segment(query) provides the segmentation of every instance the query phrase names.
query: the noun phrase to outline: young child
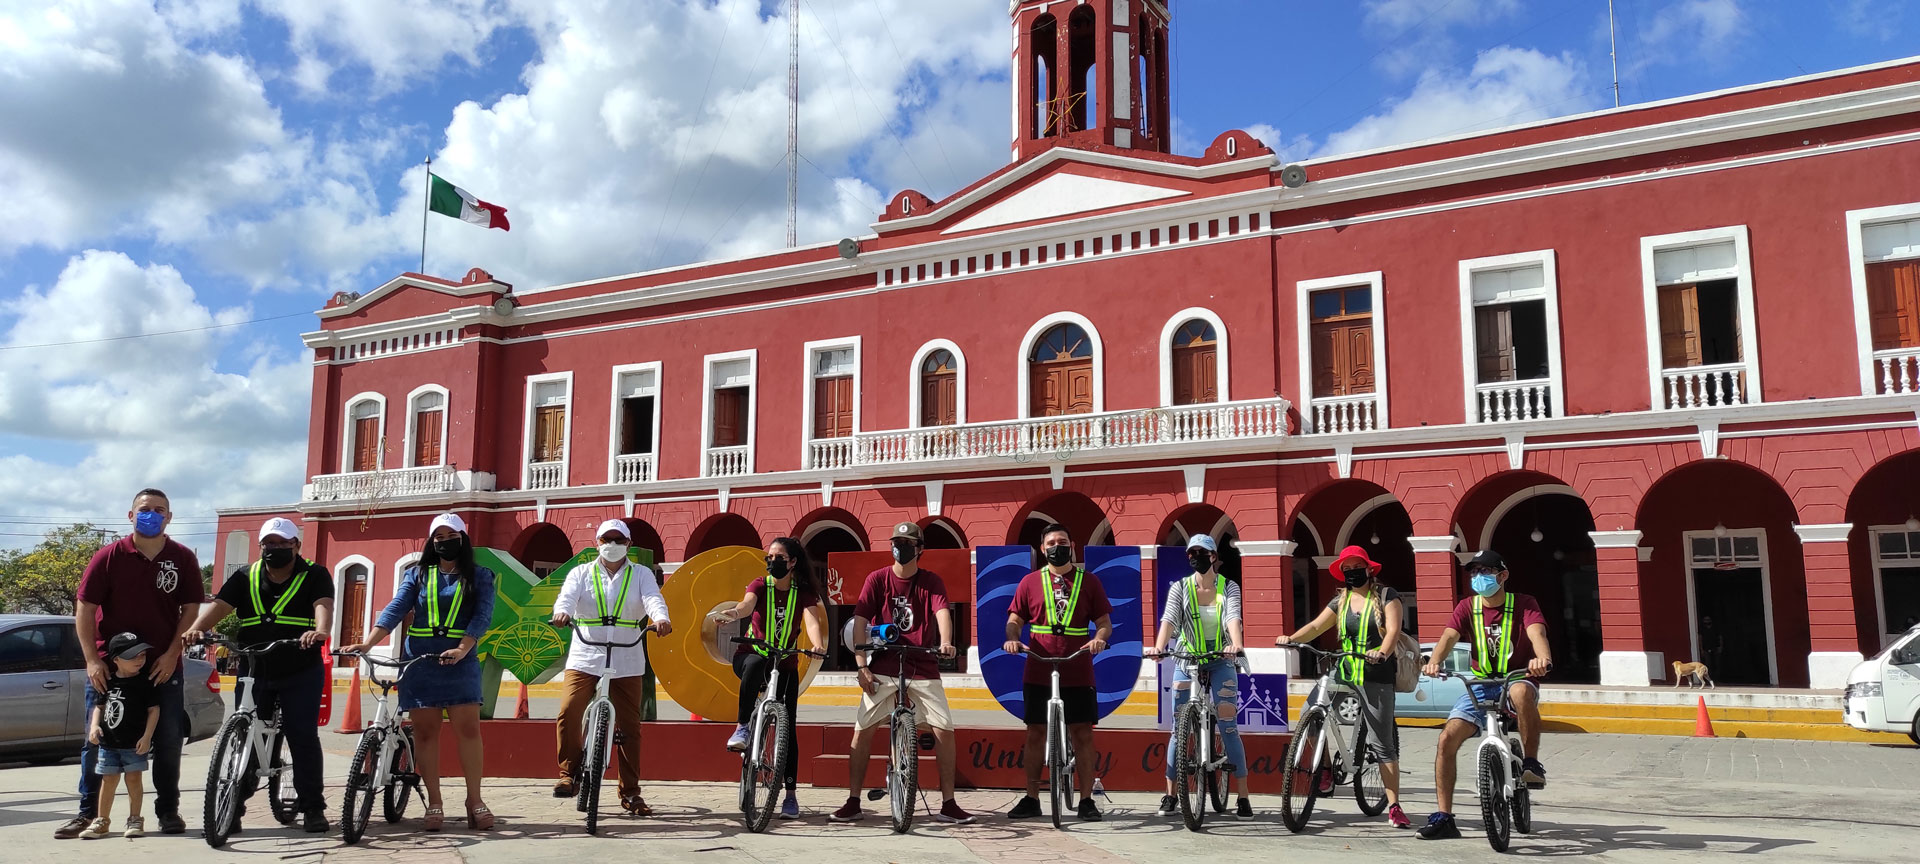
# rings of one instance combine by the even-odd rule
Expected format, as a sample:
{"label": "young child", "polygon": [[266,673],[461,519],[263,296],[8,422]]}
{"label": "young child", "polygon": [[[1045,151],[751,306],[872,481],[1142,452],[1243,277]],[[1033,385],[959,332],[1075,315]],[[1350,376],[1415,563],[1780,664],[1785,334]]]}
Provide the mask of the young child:
{"label": "young child", "polygon": [[145,666],[151,647],[132,633],[119,633],[108,642],[107,656],[113,668],[105,692],[98,694],[89,719],[89,740],[99,745],[98,760],[93,769],[101,778],[96,818],[79,836],[83,839],[99,839],[111,833],[110,814],[119,777],[125,776],[129,803],[129,815],[124,836],[130,838],[143,836],[143,777],[159,716],[159,706]]}

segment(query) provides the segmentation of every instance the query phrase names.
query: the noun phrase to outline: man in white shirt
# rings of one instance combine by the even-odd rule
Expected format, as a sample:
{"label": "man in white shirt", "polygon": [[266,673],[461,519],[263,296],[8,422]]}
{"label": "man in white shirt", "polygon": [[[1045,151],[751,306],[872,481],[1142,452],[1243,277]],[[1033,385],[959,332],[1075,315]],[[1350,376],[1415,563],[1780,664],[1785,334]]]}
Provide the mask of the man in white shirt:
{"label": "man in white shirt", "polygon": [[[620,800],[625,811],[637,816],[653,815],[640,793],[638,764],[643,689],[641,676],[647,671],[644,642],[631,647],[609,648],[588,645],[579,637],[571,641],[564,677],[562,703],[556,724],[559,779],[554,786],[554,797],[567,798],[576,795],[576,763],[582,751],[582,718],[603,674],[611,677],[609,696],[614,706]],[[597,532],[598,554],[594,561],[574,567],[567,575],[553,609],[553,624],[573,624],[588,641],[620,644],[638,641],[647,626],[664,636],[671,632],[668,610],[654,574],[648,567],[629,561],[630,531],[621,519],[604,521]]]}

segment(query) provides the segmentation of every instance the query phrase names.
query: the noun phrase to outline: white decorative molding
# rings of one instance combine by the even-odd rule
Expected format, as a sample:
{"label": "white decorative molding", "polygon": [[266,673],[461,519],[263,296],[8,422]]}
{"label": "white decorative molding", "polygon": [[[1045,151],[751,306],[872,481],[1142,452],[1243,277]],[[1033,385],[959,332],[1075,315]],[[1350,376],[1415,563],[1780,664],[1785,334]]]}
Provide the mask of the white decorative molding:
{"label": "white decorative molding", "polygon": [[535,506],[536,522],[546,522],[546,513],[548,506],[548,500],[543,497],[536,499]]}
{"label": "white decorative molding", "polygon": [[1205,495],[1205,485],[1206,467],[1204,463],[1183,466],[1183,473],[1187,503],[1192,504],[1203,503]]}
{"label": "white decorative molding", "polygon": [[719,513],[730,512],[730,506],[731,494],[729,486],[722,485],[717,488],[716,495]]}
{"label": "white decorative molding", "polygon": [[1314,556],[1312,560],[1316,571],[1324,571],[1331,567],[1337,556],[1329,555],[1321,555],[1319,556]]}
{"label": "white decorative molding", "polygon": [[822,481],[820,489],[821,493],[821,507],[831,507],[834,488],[834,482],[830,479]]}
{"label": "white decorative molding", "polygon": [[944,481],[935,480],[926,482],[924,486],[927,505],[928,515],[937,517],[941,515],[944,486]]}
{"label": "white decorative molding", "polygon": [[1642,546],[1637,548],[1637,560],[1642,563],[1650,561],[1654,550],[1652,546]]}
{"label": "white decorative molding", "polygon": [[1055,219],[1074,214],[1188,196],[1192,194],[1182,190],[1063,172],[1046,177],[994,204],[987,206],[942,232],[947,235],[1015,224]]}
{"label": "white decorative molding", "polygon": [[1452,535],[1421,536],[1411,536],[1406,539],[1416,554],[1442,552],[1452,552],[1457,539]]}
{"label": "white decorative molding", "polygon": [[1062,489],[1064,485],[1065,468],[1065,464],[1061,462],[1056,462],[1050,465],[1050,477],[1052,489],[1057,491]]}
{"label": "white decorative molding", "polygon": [[1637,530],[1619,530],[1617,531],[1592,531],[1588,532],[1593,543],[1596,548],[1627,548],[1638,547],[1644,532]]}
{"label": "white decorative molding", "polygon": [[1522,434],[1509,434],[1505,439],[1505,447],[1509,470],[1521,470],[1524,466],[1525,438]]}
{"label": "white decorative molding", "polygon": [[1719,440],[1719,424],[1715,422],[1700,422],[1698,428],[1699,441],[1704,459],[1716,459],[1720,457]]}
{"label": "white decorative molding", "polygon": [[1235,540],[1235,547],[1243,557],[1270,557],[1289,556],[1293,554],[1296,548],[1296,541],[1286,540],[1242,540]]}
{"label": "white decorative molding", "polygon": [[1465,550],[1458,550],[1453,553],[1460,565],[1465,566],[1477,555],[1477,551]]}
{"label": "white decorative molding", "polygon": [[1853,527],[1852,523],[1831,523],[1829,524],[1796,524],[1792,526],[1802,543],[1833,542],[1845,542]]}
{"label": "white decorative molding", "polygon": [[1350,443],[1341,443],[1334,446],[1338,478],[1343,479],[1350,479],[1353,457],[1353,449]]}

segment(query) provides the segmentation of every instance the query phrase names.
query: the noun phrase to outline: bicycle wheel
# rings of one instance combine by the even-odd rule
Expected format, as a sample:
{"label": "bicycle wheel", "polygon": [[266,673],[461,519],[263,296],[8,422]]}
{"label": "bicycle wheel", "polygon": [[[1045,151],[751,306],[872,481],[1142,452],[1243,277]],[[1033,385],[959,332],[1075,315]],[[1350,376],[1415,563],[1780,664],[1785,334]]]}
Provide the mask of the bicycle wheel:
{"label": "bicycle wheel", "polygon": [[[751,826],[752,815],[757,808],[758,792],[756,765],[757,749],[750,747],[741,753],[741,766],[737,789],[737,800],[744,824]],[[753,724],[758,715],[748,717],[749,730],[753,728]],[[758,743],[756,738],[753,743]]]}
{"label": "bicycle wheel", "polygon": [[1355,740],[1354,749],[1358,756],[1358,763],[1355,767],[1352,780],[1355,799],[1361,811],[1368,816],[1377,816],[1384,811],[1387,805],[1386,794],[1382,780],[1380,764],[1367,740],[1368,730],[1363,721],[1355,727]]}
{"label": "bicycle wheel", "polygon": [[582,775],[579,786],[580,802],[585,814],[586,832],[590,835],[597,834],[599,802],[606,769],[612,722],[611,707],[603,705],[594,715],[582,762]]}
{"label": "bicycle wheel", "polygon": [[1048,707],[1047,742],[1047,766],[1052,825],[1057,829],[1063,828],[1063,812],[1072,804],[1070,782],[1067,766],[1064,714],[1062,706],[1050,703]]}
{"label": "bicycle wheel", "polygon": [[1478,790],[1483,823],[1490,846],[1497,852],[1505,852],[1509,847],[1512,825],[1508,800],[1501,755],[1494,747],[1482,748],[1480,753],[1478,773]]}
{"label": "bicycle wheel", "polygon": [[1189,702],[1177,715],[1175,725],[1173,764],[1174,781],[1183,822],[1189,831],[1199,831],[1205,816],[1205,792],[1200,788],[1203,782],[1200,776],[1203,756],[1200,750],[1200,726],[1202,712],[1197,702]]}
{"label": "bicycle wheel", "polygon": [[1208,718],[1208,722],[1212,724],[1212,751],[1207,758],[1208,763],[1218,763],[1221,767],[1205,772],[1205,778],[1209,800],[1215,814],[1226,814],[1228,805],[1231,779],[1231,772],[1224,764],[1224,742],[1221,740],[1217,716]]}
{"label": "bicycle wheel", "polygon": [[1522,834],[1532,834],[1530,792],[1523,786],[1514,791],[1511,808],[1513,825],[1515,831]]}
{"label": "bicycle wheel", "polygon": [[370,819],[381,748],[385,732],[378,728],[371,728],[363,732],[348,768],[343,799],[341,818],[344,843],[356,844],[366,831]]}
{"label": "bicycle wheel", "polygon": [[389,823],[399,823],[403,818],[411,796],[418,787],[419,779],[414,768],[411,751],[413,740],[412,727],[402,727],[389,766],[390,773],[382,795],[383,817]]}
{"label": "bicycle wheel", "polygon": [[748,830],[754,834],[764,831],[776,809],[784,783],[787,760],[792,758],[792,728],[787,719],[786,706],[778,702],[770,702],[764,709],[764,718],[758,739],[753,742],[748,761],[753,765],[752,787],[760,799],[755,807],[750,805],[746,815]]}
{"label": "bicycle wheel", "polygon": [[914,799],[917,794],[917,735],[912,718],[898,718],[891,729],[891,761],[888,778],[888,793],[890,797],[892,830],[896,833],[904,833],[910,829],[914,811]]}
{"label": "bicycle wheel", "polygon": [[267,784],[269,808],[276,821],[282,825],[291,825],[298,815],[298,803],[286,757],[286,744],[283,737],[276,736],[272,745]]}
{"label": "bicycle wheel", "polygon": [[1290,742],[1282,772],[1281,811],[1284,825],[1294,834],[1303,830],[1319,792],[1319,783],[1313,763],[1324,730],[1326,719],[1324,709],[1317,707],[1307,710],[1302,716]]}
{"label": "bicycle wheel", "polygon": [[210,847],[218,848],[224,845],[237,824],[237,814],[251,755],[249,737],[252,718],[242,713],[229,717],[218,734],[217,743],[208,767],[203,818],[203,836]]}

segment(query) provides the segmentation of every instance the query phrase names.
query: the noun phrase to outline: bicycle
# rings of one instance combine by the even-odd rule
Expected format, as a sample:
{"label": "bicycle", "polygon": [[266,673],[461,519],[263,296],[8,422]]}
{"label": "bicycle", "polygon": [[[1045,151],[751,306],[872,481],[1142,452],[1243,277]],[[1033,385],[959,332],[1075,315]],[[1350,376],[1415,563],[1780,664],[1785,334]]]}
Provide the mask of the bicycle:
{"label": "bicycle", "polygon": [[909,651],[938,654],[936,649],[904,644],[891,644],[884,642],[871,642],[854,647],[855,651],[873,652],[885,649],[895,650],[897,659],[895,705],[888,719],[890,746],[886,788],[867,791],[868,800],[876,801],[881,797],[890,797],[891,826],[894,833],[904,833],[909,830],[914,813],[913,802],[919,790],[917,774],[919,743],[913,708],[908,692],[908,681],[904,674],[904,654]]}
{"label": "bicycle", "polygon": [[[270,811],[280,824],[291,824],[298,812],[290,778],[291,769],[283,757],[284,743],[280,730],[280,711],[261,717],[255,703],[253,674],[245,674],[236,679],[238,694],[234,712],[222,725],[208,770],[203,818],[203,836],[210,847],[221,848],[232,834],[238,831],[243,799],[253,792],[261,779],[266,779]],[[203,637],[205,643],[227,646],[233,657],[247,660],[247,672],[252,673],[255,658],[282,647],[300,647],[300,640],[279,640],[243,647],[224,636],[210,632]]]}
{"label": "bicycle", "polygon": [[790,763],[795,757],[795,718],[787,712],[786,706],[779,698],[781,664],[788,658],[803,655],[824,658],[825,654],[798,648],[779,648],[766,641],[750,637],[733,637],[731,642],[765,650],[771,666],[764,692],[748,722],[750,731],[748,748],[742,755],[739,800],[745,826],[750,833],[762,833],[771,820]]}
{"label": "bicycle", "polygon": [[[1160,655],[1174,658],[1187,668],[1192,690],[1191,697],[1174,718],[1173,774],[1183,821],[1189,831],[1200,831],[1209,802],[1215,814],[1224,814],[1227,809],[1232,771],[1237,767],[1229,763],[1217,729],[1218,719],[1211,676],[1204,670],[1209,664],[1229,657],[1219,652],[1190,652],[1170,647]],[[1195,801],[1196,793],[1200,793],[1197,807]]]}
{"label": "bicycle", "polygon": [[[1434,678],[1456,678],[1464,682],[1482,713],[1480,742],[1476,749],[1477,791],[1488,841],[1494,852],[1508,851],[1512,832],[1532,833],[1530,792],[1521,781],[1523,745],[1515,723],[1509,726],[1508,692],[1514,683],[1529,677],[1528,670],[1523,669],[1499,677],[1481,678],[1441,670]],[[1499,687],[1492,699],[1481,699],[1479,686]]]}
{"label": "bicycle", "polygon": [[[1332,788],[1352,783],[1356,802],[1364,814],[1377,817],[1388,805],[1378,759],[1367,744],[1367,727],[1361,716],[1363,693],[1351,684],[1338,680],[1335,673],[1341,660],[1352,659],[1371,662],[1363,652],[1325,651],[1306,644],[1290,643],[1279,647],[1299,650],[1330,661],[1320,678],[1315,699],[1303,708],[1283,765],[1281,801],[1282,821],[1291,833],[1302,831],[1317,799],[1322,796],[1322,771],[1329,774]],[[1306,770],[1304,801],[1295,807],[1296,786],[1301,770]],[[1354,730],[1351,746],[1344,743],[1341,728],[1349,726]]]}
{"label": "bicycle", "polygon": [[1064,700],[1061,694],[1060,667],[1088,652],[1084,647],[1064,657],[1051,657],[1033,653],[1030,648],[1022,645],[1022,653],[1051,666],[1051,695],[1047,704],[1047,729],[1045,741],[1045,764],[1048,768],[1052,824],[1056,829],[1063,828],[1063,812],[1077,801],[1074,787],[1077,757],[1068,739]]}
{"label": "bicycle", "polygon": [[[335,651],[334,657],[354,657],[367,666],[366,680],[379,687],[373,719],[364,727],[350,764],[344,790],[341,820],[344,843],[351,845],[360,841],[369,823],[375,790],[381,790],[383,817],[389,824],[398,823],[404,816],[410,794],[421,796],[423,807],[425,803],[421,780],[415,769],[414,739],[411,727],[402,724],[401,712],[390,708],[392,693],[415,663],[437,659],[436,655],[422,655],[405,661],[384,659],[370,654],[354,654]],[[380,667],[397,670],[391,679],[382,680],[377,671]]]}
{"label": "bicycle", "polygon": [[605,655],[605,666],[597,681],[595,695],[585,708],[582,752],[573,769],[577,786],[576,805],[578,811],[585,814],[586,832],[590,835],[597,834],[600,793],[607,767],[614,735],[614,708],[610,698],[612,663],[612,649],[638,647],[655,628],[643,618],[638,635],[632,642],[595,641],[586,637],[585,627],[592,625],[570,620],[569,625],[575,629],[574,638],[589,646],[609,649]]}

